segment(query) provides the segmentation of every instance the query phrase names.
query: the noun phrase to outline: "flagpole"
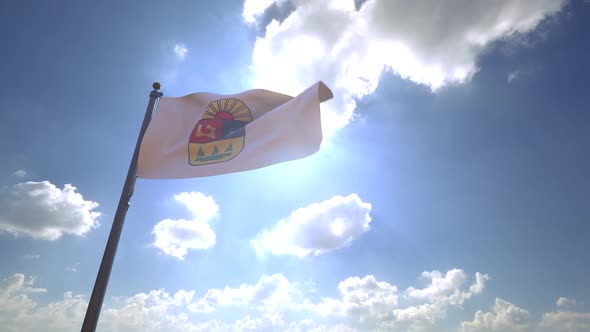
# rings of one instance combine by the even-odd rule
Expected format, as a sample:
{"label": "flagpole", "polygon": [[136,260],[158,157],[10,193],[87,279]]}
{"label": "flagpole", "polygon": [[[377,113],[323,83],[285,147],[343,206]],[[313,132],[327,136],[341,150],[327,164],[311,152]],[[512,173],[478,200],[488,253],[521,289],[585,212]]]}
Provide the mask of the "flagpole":
{"label": "flagpole", "polygon": [[149,101],[130,164],[124,186],[122,190],[119,202],[108,239],[89,303],[81,330],[83,332],[94,332],[96,328],[113,263],[129,203],[134,189],[137,172],[137,166],[140,144],[142,140],[153,113],[157,99],[164,95],[159,90],[161,85],[156,81],[152,86],[154,90],[150,92]]}

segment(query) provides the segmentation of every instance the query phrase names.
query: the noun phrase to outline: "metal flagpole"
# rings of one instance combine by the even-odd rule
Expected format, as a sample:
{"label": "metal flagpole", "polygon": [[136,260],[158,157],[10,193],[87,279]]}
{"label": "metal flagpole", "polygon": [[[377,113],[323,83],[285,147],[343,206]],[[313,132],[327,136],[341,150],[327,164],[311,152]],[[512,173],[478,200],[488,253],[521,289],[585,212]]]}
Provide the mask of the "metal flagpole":
{"label": "metal flagpole", "polygon": [[121,233],[125,217],[134,188],[137,174],[137,163],[140,145],[152,115],[157,99],[164,94],[158,91],[160,88],[160,83],[156,82],[151,86],[155,89],[150,93],[150,97],[143,122],[139,134],[132,159],[131,160],[127,175],[105,249],[103,256],[81,330],[83,332],[94,332],[96,328],[113,263]]}

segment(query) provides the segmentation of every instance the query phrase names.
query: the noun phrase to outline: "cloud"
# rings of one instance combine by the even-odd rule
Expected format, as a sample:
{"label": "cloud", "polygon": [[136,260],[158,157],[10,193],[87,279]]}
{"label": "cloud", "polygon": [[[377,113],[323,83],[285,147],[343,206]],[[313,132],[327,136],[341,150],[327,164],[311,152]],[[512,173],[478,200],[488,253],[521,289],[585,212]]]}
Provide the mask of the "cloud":
{"label": "cloud", "polygon": [[558,311],[546,313],[542,316],[542,319],[539,325],[539,331],[554,332],[586,331],[590,331],[590,312],[585,313],[569,311]]}
{"label": "cloud", "polygon": [[139,293],[127,298],[120,298],[118,304],[105,310],[101,317],[98,330],[113,331],[206,331],[206,329],[200,330],[199,325],[190,323],[186,314],[182,313],[174,313],[175,309],[180,308],[181,309],[191,301],[195,291],[190,291],[180,290],[172,295],[161,289],[159,290],[153,290],[146,293]]}
{"label": "cloud", "polygon": [[460,269],[454,269],[447,272],[444,277],[439,271],[423,272],[422,277],[430,280],[429,284],[423,289],[417,289],[413,287],[409,287],[405,292],[408,299],[417,299],[426,300],[426,303],[395,309],[386,319],[379,323],[379,327],[386,331],[394,330],[407,331],[437,330],[440,327],[436,324],[445,318],[449,307],[459,307],[473,296],[482,292],[485,286],[485,282],[490,279],[488,275],[477,272],[475,275],[475,280],[473,284],[469,286],[468,291],[463,290],[464,285],[467,280],[466,274]]}
{"label": "cloud", "polygon": [[356,332],[361,331],[355,328],[345,325],[341,324],[333,325],[327,325],[315,322],[311,319],[305,319],[299,322],[292,322],[289,326],[284,332]]}
{"label": "cloud", "polygon": [[[280,312],[265,312],[266,306],[259,307],[260,312],[257,316],[249,315],[234,321],[220,321],[213,319],[203,322],[196,321],[187,314],[189,306],[193,300],[195,292],[182,289],[173,294],[161,289],[138,293],[129,297],[117,297],[110,306],[103,307],[97,330],[116,332],[153,332],[176,331],[223,332],[246,331],[266,331],[287,330],[293,332],[314,331],[318,332],[355,331],[351,329],[341,329],[309,320],[286,322]],[[16,274],[0,282],[0,325],[3,331],[12,332],[34,332],[71,331],[79,329],[88,303],[84,297],[67,292],[61,300],[41,306],[27,295],[45,290],[31,287],[34,279],[27,281],[24,275]],[[272,276],[263,276],[253,289],[244,299],[248,299],[247,303],[255,303],[260,300],[264,303],[273,298],[273,286],[286,280],[281,274]]]}
{"label": "cloud", "polygon": [[276,1],[274,0],[245,0],[244,4],[242,16],[245,22],[252,24],[256,22],[256,17],[259,17],[269,7]]}
{"label": "cloud", "polygon": [[338,288],[341,295],[341,299],[325,298],[314,308],[323,315],[338,315],[344,317],[358,318],[362,321],[366,321],[372,319],[380,319],[398,305],[398,296],[397,287],[386,282],[382,281],[377,281],[373,275],[368,275],[362,278],[356,277],[350,277],[339,283]]}
{"label": "cloud", "polygon": [[513,70],[515,71],[511,71],[508,75],[508,82],[510,83],[514,80],[518,78],[520,75],[520,71],[518,70]]}
{"label": "cloud", "polygon": [[363,278],[355,277],[348,278],[341,282],[338,287],[341,295],[340,299],[328,298],[322,298],[319,303],[307,305],[314,311],[324,316],[339,316],[348,320],[364,322],[367,329],[372,326],[377,331],[436,331],[441,329],[438,323],[444,319],[449,307],[453,306],[458,308],[467,300],[483,291],[488,275],[476,273],[474,283],[465,290],[465,284],[468,278],[462,270],[454,269],[445,273],[444,278],[439,271],[425,272],[421,276],[430,280],[429,285],[422,289],[410,287],[404,292],[406,301],[420,300],[427,302],[409,306],[399,306],[400,295],[396,286],[383,281],[378,281],[370,275]]}
{"label": "cloud", "polygon": [[0,230],[17,236],[24,236],[51,241],[59,239],[65,234],[70,234],[82,236],[99,225],[97,220],[102,213],[93,211],[100,205],[96,202],[85,200],[81,194],[76,192],[76,188],[70,184],[66,184],[62,190],[46,180],[42,182],[25,182],[16,184],[0,192]]}
{"label": "cloud", "polygon": [[78,272],[78,268],[80,264],[80,262],[77,262],[71,265],[66,267],[65,270],[69,272]]}
{"label": "cloud", "polygon": [[165,253],[181,260],[187,255],[189,249],[206,249],[212,247],[216,241],[216,235],[209,223],[219,212],[219,207],[211,196],[207,196],[199,192],[184,192],[174,196],[175,200],[183,204],[193,215],[193,220],[177,219],[179,220],[168,219],[162,220],[155,225],[152,232],[155,237],[154,245]]}
{"label": "cloud", "polygon": [[18,177],[22,177],[21,178],[26,176],[27,174],[26,170],[22,169],[19,169],[12,173],[12,176]]}
{"label": "cloud", "polygon": [[183,44],[175,44],[173,50],[179,60],[184,60],[186,56],[189,51],[187,47]]}
{"label": "cloud", "polygon": [[[302,296],[297,287],[299,283],[290,281],[282,274],[264,275],[255,283],[209,290],[201,297],[196,297],[196,291],[181,289],[175,292],[159,289],[116,298],[105,303],[97,330],[117,332],[204,331],[213,332],[258,331],[315,332],[392,331],[406,332],[417,331],[432,332],[456,330],[463,332],[512,332],[523,331],[556,332],[585,331],[590,329],[590,313],[559,310],[542,314],[541,321],[533,322],[528,311],[502,299],[497,298],[491,312],[477,311],[472,321],[464,321],[457,326],[447,313],[452,306],[461,315],[462,304],[476,294],[473,290],[483,291],[486,274],[476,273],[475,280],[471,285],[450,281],[457,275],[466,275],[462,270],[456,269],[444,273],[429,272],[422,275],[430,280],[420,300],[409,296],[410,292],[419,288],[409,287],[400,295],[397,286],[368,275],[362,278],[354,276],[342,280],[338,285],[339,298],[322,298],[316,302]],[[66,292],[60,300],[44,304],[37,303],[33,298],[37,293],[46,293],[47,289],[34,287],[35,279],[19,273],[0,281],[0,326],[6,332],[67,331],[79,329],[88,303],[86,297]],[[215,310],[209,311],[193,310],[196,304],[205,303]],[[452,286],[437,287],[446,291],[431,291],[438,280],[448,279],[443,284]],[[417,300],[422,303],[409,306],[403,303]],[[300,321],[295,317],[307,317]]]}
{"label": "cloud", "polygon": [[263,314],[261,317],[255,317],[247,316],[235,322],[234,325],[237,331],[269,331],[267,332],[275,331],[279,328],[285,324],[282,315],[274,313]]}
{"label": "cloud", "polygon": [[200,299],[188,306],[189,310],[196,312],[212,313],[218,306],[229,306],[246,305],[252,307],[263,306],[267,309],[277,307],[283,304],[287,305],[292,302],[295,291],[294,285],[290,282],[281,274],[276,274],[268,276],[262,276],[260,280],[254,285],[243,284],[236,288],[226,287],[223,289],[211,289]]}
{"label": "cloud", "polygon": [[[357,10],[354,0],[293,0],[295,9],[282,21],[273,20],[266,26],[264,36],[257,39],[254,46],[252,61],[252,85],[258,88],[264,88],[295,95],[319,80],[323,80],[334,91],[335,99],[323,105],[322,124],[325,134],[329,135],[352,120],[357,99],[374,92],[384,71],[389,71],[414,82],[428,86],[434,90],[446,85],[467,82],[477,70],[477,58],[489,44],[499,39],[519,33],[526,33],[535,29],[541,20],[560,11],[566,0],[544,0],[522,1],[515,0],[483,1],[459,0],[434,4],[427,0],[409,1],[399,0],[368,0]],[[244,3],[243,18],[250,24],[268,20],[262,14],[274,2],[249,0]]]}
{"label": "cloud", "polygon": [[410,298],[433,300],[451,293],[464,284],[467,278],[466,274],[462,270],[456,269],[448,271],[444,277],[442,275],[439,271],[423,272],[421,276],[426,279],[430,279],[430,283],[425,289],[417,289],[410,287],[406,292]]}
{"label": "cloud", "polygon": [[559,307],[564,308],[568,308],[575,307],[576,305],[576,301],[577,300],[564,297],[559,297],[557,301],[556,302],[556,306]]}
{"label": "cloud", "polygon": [[474,321],[462,322],[460,331],[465,332],[507,332],[528,331],[530,327],[530,316],[528,311],[518,307],[511,303],[496,297],[496,299],[492,312],[485,313],[481,310],[477,311],[473,320]]}
{"label": "cloud", "polygon": [[24,259],[32,260],[35,259],[39,259],[41,256],[38,254],[26,254],[22,257],[24,257]]}
{"label": "cloud", "polygon": [[370,229],[371,218],[369,214],[371,210],[371,204],[364,202],[354,193],[346,197],[340,196],[335,196],[325,201],[312,204],[306,207],[295,210],[289,217],[281,220],[271,229],[262,231],[250,242],[260,256],[267,251],[275,255],[295,255],[301,258],[310,254],[319,255],[347,246],[356,238]]}

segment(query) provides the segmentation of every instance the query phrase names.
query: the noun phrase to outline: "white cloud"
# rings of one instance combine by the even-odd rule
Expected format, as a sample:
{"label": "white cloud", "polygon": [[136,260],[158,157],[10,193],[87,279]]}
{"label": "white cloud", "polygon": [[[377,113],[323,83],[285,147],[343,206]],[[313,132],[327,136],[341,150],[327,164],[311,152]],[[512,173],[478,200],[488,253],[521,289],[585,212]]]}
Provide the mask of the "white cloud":
{"label": "white cloud", "polygon": [[576,305],[576,300],[574,299],[563,297],[559,297],[557,301],[556,302],[557,307],[565,308],[569,308],[577,306]]}
{"label": "white cloud", "polygon": [[[72,331],[79,330],[88,304],[85,298],[79,295],[75,296],[70,292],[66,292],[61,300],[41,306],[27,295],[38,292],[45,292],[46,289],[32,288],[33,280],[27,281],[23,274],[16,274],[0,282],[0,324],[2,331],[11,332],[31,332]],[[184,308],[191,300],[194,293],[181,290],[172,295],[162,290],[154,290],[147,293],[139,293],[130,297],[120,299],[115,307],[104,307],[99,322],[97,330],[102,331],[138,331],[220,331],[214,321],[206,323],[190,323],[186,314],[182,313],[173,313],[175,308]]]}
{"label": "white cloud", "polygon": [[[353,0],[293,0],[296,9],[282,22],[274,20],[267,24],[264,37],[256,39],[253,54],[252,85],[258,88],[264,88],[295,95],[319,80],[323,80],[334,91],[335,99],[323,105],[322,126],[327,136],[351,121],[356,104],[355,100],[374,92],[384,70],[390,70],[402,77],[435,89],[448,84],[467,82],[477,70],[477,58],[491,42],[515,33],[524,33],[534,30],[542,19],[561,10],[565,0],[538,0],[524,1],[514,0],[482,1],[460,0],[433,3],[428,0],[405,1],[401,0],[367,0],[357,12]],[[245,1],[243,15],[246,22],[254,22],[272,2],[266,1]]]}
{"label": "white cloud", "polygon": [[22,177],[21,178],[26,176],[27,174],[26,170],[22,169],[19,169],[12,173],[12,176],[18,177]]}
{"label": "white cloud", "polygon": [[212,196],[207,196],[202,193],[198,192],[184,192],[174,196],[175,200],[184,204],[187,209],[193,214],[193,219],[198,220],[209,221],[213,218],[217,216],[219,212],[219,207],[215,201]]}
{"label": "white cloud", "polygon": [[518,70],[514,70],[508,74],[508,82],[510,83],[514,80],[518,78],[520,75],[520,71]]}
{"label": "white cloud", "polygon": [[364,202],[354,193],[346,197],[335,196],[328,200],[295,210],[288,218],[280,220],[272,229],[262,231],[250,242],[260,256],[267,251],[275,255],[295,255],[299,257],[304,257],[310,254],[320,255],[349,245],[354,239],[370,229],[371,218],[369,214],[371,210],[371,204]]}
{"label": "white cloud", "polygon": [[154,245],[165,253],[181,260],[187,255],[189,249],[207,249],[214,245],[216,241],[216,236],[209,223],[219,212],[219,207],[212,197],[198,192],[184,192],[174,196],[175,200],[183,204],[193,215],[193,220],[177,219],[179,220],[168,219],[162,220],[155,225],[152,232],[155,237]]}
{"label": "white cloud", "polygon": [[173,50],[179,60],[184,60],[186,56],[189,51],[187,47],[183,44],[175,44]]}
{"label": "white cloud", "polygon": [[411,287],[406,291],[409,297],[419,299],[426,299],[433,300],[443,296],[445,296],[453,292],[465,283],[467,279],[466,275],[462,270],[456,269],[448,271],[444,277],[442,275],[439,271],[423,272],[421,276],[426,279],[431,279],[430,283],[425,289],[416,289]]}
{"label": "white cloud", "polygon": [[488,275],[477,272],[475,276],[475,282],[470,286],[468,291],[462,290],[467,278],[464,272],[458,269],[454,269],[447,272],[444,277],[439,271],[423,272],[421,277],[430,279],[430,283],[423,289],[417,289],[413,287],[409,287],[405,293],[409,299],[419,299],[426,300],[427,303],[396,309],[389,315],[388,319],[380,323],[379,327],[387,331],[391,330],[410,331],[437,330],[438,322],[444,319],[450,306],[459,307],[473,296],[482,292],[485,286],[485,282],[490,279]]}
{"label": "white cloud", "polygon": [[293,299],[293,295],[297,293],[293,284],[288,281],[281,273],[268,276],[262,276],[260,280],[254,285],[243,284],[236,288],[226,287],[223,289],[211,289],[200,299],[188,306],[189,310],[196,312],[203,312],[210,313],[214,311],[220,306],[230,306],[245,305],[253,307],[262,306],[266,309],[275,308],[281,305],[290,305]]}
{"label": "white cloud", "polygon": [[187,255],[189,249],[207,249],[214,245],[216,240],[216,235],[207,222],[196,220],[188,220],[180,219],[178,220],[164,219],[154,226],[153,233],[155,237],[154,245],[165,253],[181,260]]}
{"label": "white cloud", "polygon": [[48,290],[41,288],[36,288],[32,287],[35,281],[35,278],[28,278],[27,280],[23,274],[14,274],[13,276],[3,279],[0,283],[0,298],[5,299],[11,296],[16,294],[35,293],[43,293]]}
{"label": "white cloud", "polygon": [[40,255],[38,254],[25,254],[23,257],[26,259],[32,260],[35,259],[39,259],[40,257]]}
{"label": "white cloud", "polygon": [[[406,288],[404,300],[398,293],[397,286],[378,280],[372,276],[346,278],[337,285],[341,295],[338,299],[324,298],[315,303],[301,296],[295,284],[281,274],[263,275],[254,285],[244,284],[234,288],[228,286],[222,289],[209,289],[201,298],[195,297],[196,291],[181,289],[172,294],[162,289],[143,292],[127,297],[119,297],[107,302],[102,312],[98,330],[116,332],[207,331],[212,332],[260,331],[313,332],[393,331],[405,332],[418,331],[438,332],[452,329],[452,320],[446,320],[450,306],[460,311],[464,302],[483,289],[486,275],[477,272],[472,286],[450,282],[459,270],[452,270],[442,274],[428,272],[429,284],[422,289],[427,296],[417,299],[408,295],[414,287]],[[33,287],[35,280],[19,273],[0,281],[0,327],[6,332],[67,331],[79,329],[88,303],[86,297],[66,292],[62,299],[42,305],[33,299],[36,293],[45,293],[46,289]],[[477,311],[472,321],[464,321],[453,329],[463,332],[507,332],[530,331],[555,332],[586,331],[590,329],[590,313],[560,311],[544,313],[538,324],[533,323],[528,311],[504,300],[497,298],[491,312]],[[455,284],[453,291],[431,291],[437,280],[446,279],[450,280],[441,284]],[[193,313],[195,304],[204,303],[214,309],[207,312],[196,310],[198,314]],[[406,300],[427,302],[411,306],[402,305]],[[240,319],[227,319],[241,313]],[[336,310],[326,310],[328,303]],[[291,320],[296,317],[307,317],[302,320]],[[445,286],[436,289],[450,289]]]}
{"label": "white cloud", "polygon": [[276,1],[274,0],[245,0],[244,3],[243,13],[242,14],[244,21],[251,24],[256,22],[256,17],[261,15],[269,7]]}
{"label": "white cloud", "polygon": [[557,311],[544,314],[539,325],[539,331],[554,332],[575,332],[590,331],[590,312],[585,313],[569,311]]}
{"label": "white cloud", "polygon": [[331,325],[321,324],[316,322],[311,319],[305,319],[299,322],[291,322],[290,326],[283,332],[356,332],[360,330],[343,324]]}
{"label": "white cloud", "polygon": [[71,331],[79,329],[87,304],[80,296],[73,296],[70,292],[66,292],[62,300],[49,303],[43,306],[39,306],[36,302],[29,297],[30,294],[45,293],[46,289],[33,287],[35,280],[34,278],[27,278],[22,274],[17,274],[5,279],[0,282],[0,325],[3,331],[11,332],[32,331]]}
{"label": "white cloud", "polygon": [[[276,287],[272,286],[287,281],[282,275],[263,276],[255,286],[240,287],[251,289],[241,300],[247,300],[243,303],[244,308],[258,301],[266,305],[259,307],[259,316],[248,315],[233,322],[210,319],[204,322],[199,322],[187,314],[189,306],[193,301],[194,291],[180,290],[173,294],[160,289],[125,297],[116,298],[112,305],[103,307],[97,330],[115,332],[165,332],[169,331],[220,332],[251,331],[282,331],[287,330],[293,332],[342,332],[355,331],[351,329],[346,329],[318,323],[308,319],[301,321],[286,322],[280,312],[267,312],[266,303],[270,300],[279,302],[281,299],[273,297]],[[0,282],[0,324],[2,331],[13,332],[32,332],[73,331],[79,329],[88,303],[82,296],[75,296],[67,291],[61,300],[41,306],[27,295],[46,290],[32,287],[33,279],[26,280],[24,275],[17,274]]]}
{"label": "white cloud", "polygon": [[188,317],[184,312],[174,313],[175,309],[184,308],[192,299],[195,291],[190,291],[180,290],[172,295],[163,290],[153,290],[147,293],[139,293],[128,298],[120,299],[120,304],[110,308],[104,309],[99,322],[98,330],[113,331],[207,331],[205,324],[194,324],[188,321]]}
{"label": "white cloud", "polygon": [[495,303],[493,308],[493,312],[489,312],[485,313],[481,310],[477,311],[473,320],[474,321],[462,322],[461,325],[461,332],[507,332],[528,331],[530,327],[530,316],[528,311],[518,307],[511,303],[496,297]]}
{"label": "white cloud", "polygon": [[307,307],[323,316],[337,316],[351,321],[364,322],[364,328],[374,327],[378,331],[437,331],[441,329],[438,323],[444,319],[450,306],[458,308],[467,300],[484,289],[485,283],[489,278],[486,274],[476,273],[474,283],[464,290],[467,277],[462,270],[455,269],[447,272],[444,277],[439,271],[426,272],[421,275],[426,278],[431,282],[423,290],[410,287],[405,291],[405,300],[413,301],[418,300],[427,302],[409,306],[400,306],[398,290],[396,286],[383,281],[378,281],[372,276],[367,276],[363,278],[354,277],[348,278],[339,284],[341,299],[323,298],[316,304],[309,304]]}
{"label": "white cloud", "polygon": [[275,313],[267,313],[258,318],[254,317],[247,316],[235,322],[234,325],[237,331],[265,331],[272,332],[285,325],[282,315]]}
{"label": "white cloud", "polygon": [[486,274],[484,274],[477,272],[476,274],[476,278],[475,283],[470,286],[470,292],[474,294],[478,294],[482,292],[485,286],[486,281],[490,280],[490,276]]}
{"label": "white cloud", "polygon": [[359,319],[365,321],[372,319],[380,319],[393,310],[398,304],[398,298],[397,287],[386,282],[382,281],[377,281],[372,275],[368,275],[363,278],[355,277],[350,277],[339,283],[338,288],[341,295],[341,299],[324,298],[314,309],[323,315],[339,315],[339,316]]}
{"label": "white cloud", "polygon": [[65,270],[69,272],[78,272],[78,268],[80,264],[80,262],[77,262],[71,265],[66,267]]}
{"label": "white cloud", "polygon": [[27,236],[35,239],[56,240],[65,234],[83,235],[99,225],[97,220],[102,214],[93,210],[100,206],[96,202],[84,200],[83,196],[76,192],[76,188],[70,184],[66,184],[62,190],[46,180],[42,182],[25,182],[16,184],[0,193],[0,230],[18,236]]}

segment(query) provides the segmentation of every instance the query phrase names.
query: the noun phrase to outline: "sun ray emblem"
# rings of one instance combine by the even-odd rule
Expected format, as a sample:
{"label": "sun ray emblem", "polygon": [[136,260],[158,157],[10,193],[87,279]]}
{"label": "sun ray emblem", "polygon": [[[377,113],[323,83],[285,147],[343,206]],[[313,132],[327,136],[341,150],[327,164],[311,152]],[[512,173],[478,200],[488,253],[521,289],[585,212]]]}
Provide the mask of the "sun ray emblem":
{"label": "sun ray emblem", "polygon": [[244,102],[236,98],[223,98],[211,102],[208,106],[203,116],[196,124],[191,133],[189,140],[189,164],[193,166],[216,163],[226,161],[232,159],[243,150],[245,139],[245,127],[253,118],[250,110]]}

